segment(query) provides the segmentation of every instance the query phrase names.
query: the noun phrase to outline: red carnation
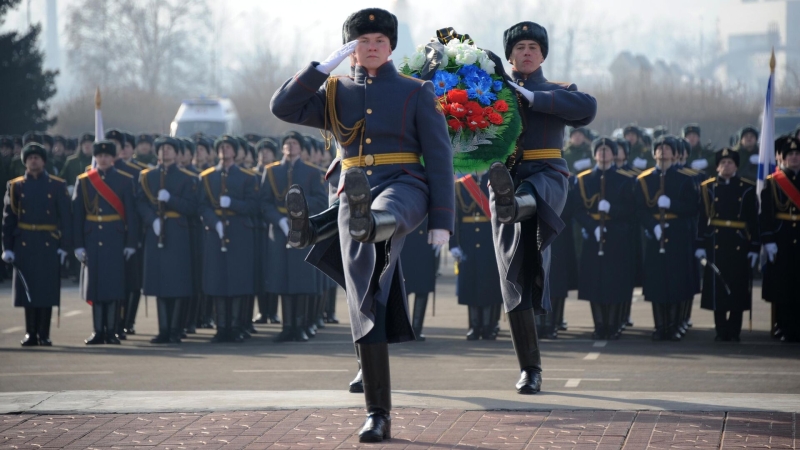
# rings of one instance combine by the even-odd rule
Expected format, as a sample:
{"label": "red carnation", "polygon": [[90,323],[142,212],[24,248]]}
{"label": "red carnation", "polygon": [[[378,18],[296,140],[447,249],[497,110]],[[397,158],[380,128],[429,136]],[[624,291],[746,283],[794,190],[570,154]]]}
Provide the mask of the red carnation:
{"label": "red carnation", "polygon": [[446,93],[447,99],[450,103],[458,103],[463,105],[468,102],[468,95],[466,90],[458,89],[453,89]]}
{"label": "red carnation", "polygon": [[467,114],[467,110],[462,104],[458,103],[450,103],[448,113],[454,117],[459,118],[464,118]]}
{"label": "red carnation", "polygon": [[448,125],[453,131],[457,131],[463,128],[464,127],[464,123],[457,119],[451,119],[447,121]]}
{"label": "red carnation", "polygon": [[473,132],[477,129],[482,129],[488,127],[489,123],[486,121],[482,115],[478,114],[479,115],[472,115],[467,118],[467,125]]}
{"label": "red carnation", "polygon": [[492,123],[492,124],[499,125],[503,123],[503,117],[498,113],[492,113],[487,115],[487,117],[488,121]]}
{"label": "red carnation", "polygon": [[508,111],[508,104],[503,100],[497,100],[494,105],[493,104],[495,110],[499,112],[504,112]]}
{"label": "red carnation", "polygon": [[484,115],[488,116],[491,114],[495,113],[495,110],[490,106],[488,106],[483,109],[484,113]]}
{"label": "red carnation", "polygon": [[464,105],[466,109],[469,116],[481,115],[481,117],[483,113],[483,109],[479,103],[472,101],[470,101],[465,104]]}

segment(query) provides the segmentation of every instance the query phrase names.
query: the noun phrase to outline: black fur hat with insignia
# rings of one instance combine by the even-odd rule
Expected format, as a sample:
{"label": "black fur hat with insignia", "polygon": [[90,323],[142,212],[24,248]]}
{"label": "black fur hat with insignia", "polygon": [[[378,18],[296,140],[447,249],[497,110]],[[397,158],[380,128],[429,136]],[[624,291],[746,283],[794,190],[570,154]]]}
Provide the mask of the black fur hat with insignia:
{"label": "black fur hat with insignia", "polygon": [[135,144],[137,146],[142,143],[147,143],[151,145],[153,145],[154,141],[153,137],[148,134],[140,134],[136,137]]}
{"label": "black fur hat with insignia", "polygon": [[180,144],[177,139],[169,136],[162,136],[155,140],[153,145],[156,153],[157,153],[160,147],[164,145],[168,145],[172,146],[175,151],[178,152],[180,151]]}
{"label": "black fur hat with insignia", "polygon": [[289,139],[294,139],[298,141],[302,149],[308,149],[308,143],[305,137],[300,133],[296,131],[289,131],[282,137],[281,142],[281,146]]}
{"label": "black fur hat with insignia", "polygon": [[115,129],[111,129],[105,132],[105,139],[119,142],[120,146],[124,147],[126,141],[126,137],[125,133],[119,130]]}
{"label": "black fur hat with insignia", "polygon": [[21,142],[23,146],[33,142],[40,144],[44,143],[42,142],[42,136],[34,131],[27,131],[22,137],[22,142]]}
{"label": "black fur hat with insignia", "polygon": [[93,142],[95,141],[95,137],[93,134],[89,133],[84,133],[83,135],[82,133],[80,140],[80,144],[82,144],[85,142]]}
{"label": "black fur hat with insignia", "polygon": [[5,148],[13,149],[14,145],[13,138],[10,136],[0,136],[0,147]]}
{"label": "black fur hat with insignia", "polygon": [[278,143],[273,139],[268,137],[260,140],[256,145],[256,150],[260,152],[261,150],[266,149],[270,151],[275,155],[279,154],[278,153]]}
{"label": "black fur hat with insignia", "polygon": [[343,22],[342,33],[343,44],[352,41],[365,34],[372,33],[379,33],[383,34],[389,38],[390,44],[392,51],[396,48],[398,37],[398,21],[395,15],[385,10],[378,8],[363,9],[352,14]]}
{"label": "black fur hat with insignia", "polygon": [[214,144],[214,150],[219,152],[219,147],[225,142],[233,147],[234,151],[238,151],[239,145],[239,141],[233,136],[226,134],[217,138]]}
{"label": "black fur hat with insignia", "polygon": [[756,127],[748,125],[740,129],[737,134],[737,144],[739,143],[744,135],[748,133],[752,133],[755,137],[757,140],[759,137],[759,131]]}
{"label": "black fur hat with insignia", "polygon": [[592,142],[592,147],[593,155],[596,155],[597,150],[602,146],[606,146],[610,148],[614,156],[616,156],[618,152],[618,148],[616,140],[609,137],[603,136],[596,139]]}
{"label": "black fur hat with insignia", "polygon": [[790,136],[783,136],[775,141],[775,149],[777,153],[781,155],[782,158],[786,158],[787,154],[793,151],[800,151],[800,140],[789,135]]}
{"label": "black fur hat with insignia", "polygon": [[183,152],[185,153],[186,151],[190,152],[191,155],[194,156],[196,152],[196,146],[194,142],[189,138],[182,138],[180,139],[183,145]]}
{"label": "black fur hat with insignia", "polygon": [[102,140],[93,144],[93,156],[97,156],[101,154],[107,154],[113,157],[117,157],[116,145],[113,141],[107,140]]}
{"label": "black fur hat with insignia", "polygon": [[532,40],[537,42],[541,49],[542,56],[546,59],[548,55],[549,47],[549,42],[546,29],[537,23],[527,21],[516,24],[504,31],[503,37],[503,41],[506,59],[509,59],[513,48],[519,41],[526,40]]}
{"label": "black fur hat with insignia", "polygon": [[26,145],[22,150],[21,155],[21,159],[24,165],[27,158],[32,155],[39,155],[43,161],[47,162],[47,153],[43,145],[35,142],[31,142]]}
{"label": "black fur hat with insignia", "polygon": [[636,134],[639,138],[641,138],[643,133],[641,129],[638,125],[634,124],[627,124],[623,129],[623,137],[628,134],[632,133]]}
{"label": "black fur hat with insignia", "polygon": [[725,147],[715,152],[715,166],[718,166],[721,160],[727,158],[732,159],[738,169],[740,161],[740,157],[739,152],[727,147]]}
{"label": "black fur hat with insignia", "polygon": [[674,155],[676,155],[682,150],[678,147],[681,145],[673,136],[669,135],[662,135],[654,140],[652,144],[652,151],[655,156],[656,149],[661,146],[666,145],[670,147]]}
{"label": "black fur hat with insignia", "polygon": [[689,134],[694,133],[699,137],[701,136],[701,131],[700,126],[696,123],[691,123],[684,126],[682,132],[682,138],[686,138]]}
{"label": "black fur hat with insignia", "polygon": [[125,132],[124,135],[125,135],[126,143],[126,144],[130,144],[130,145],[135,147],[136,139],[136,138],[133,134]]}

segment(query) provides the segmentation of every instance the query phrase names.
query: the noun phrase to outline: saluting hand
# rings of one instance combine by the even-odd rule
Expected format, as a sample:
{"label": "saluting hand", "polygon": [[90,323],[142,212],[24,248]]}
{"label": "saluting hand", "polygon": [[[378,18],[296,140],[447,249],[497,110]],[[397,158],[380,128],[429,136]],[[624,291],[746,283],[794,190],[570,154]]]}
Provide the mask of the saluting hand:
{"label": "saluting hand", "polygon": [[325,74],[329,74],[341,64],[349,55],[353,53],[359,40],[354,40],[345,44],[333,53],[325,60],[318,65],[316,69]]}

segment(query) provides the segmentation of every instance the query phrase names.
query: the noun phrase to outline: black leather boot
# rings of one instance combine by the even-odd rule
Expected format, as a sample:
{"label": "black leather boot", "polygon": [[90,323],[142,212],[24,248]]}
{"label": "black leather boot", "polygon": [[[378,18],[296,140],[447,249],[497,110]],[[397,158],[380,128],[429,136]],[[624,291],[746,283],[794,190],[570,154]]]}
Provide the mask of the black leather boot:
{"label": "black leather boot", "polygon": [[50,331],[52,315],[52,307],[45,307],[41,308],[38,308],[37,325],[37,330],[39,345],[42,346],[52,346],[52,342],[50,339]]}
{"label": "black leather boot", "polygon": [[303,189],[298,185],[292,185],[287,192],[285,200],[290,224],[290,231],[288,235],[288,243],[295,248],[304,248],[334,235],[338,232],[338,220],[339,204],[338,200],[326,210],[314,216],[309,216],[308,208]]}
{"label": "black leather boot", "polygon": [[535,394],[540,391],[542,382],[541,374],[542,370],[538,338],[536,330],[534,309],[527,309],[522,311],[510,311],[508,315],[512,341],[521,371],[521,376],[516,385],[517,392],[521,394]]}
{"label": "black leather boot", "polygon": [[281,295],[281,299],[282,325],[283,323],[282,331],[274,338],[274,342],[285,342],[294,340],[293,320],[294,312],[293,313],[294,300],[294,296]]}
{"label": "black leather boot", "polygon": [[321,329],[325,328],[325,322],[324,313],[326,304],[326,300],[325,292],[322,292],[318,294],[314,295],[316,308],[315,309],[316,325],[317,329]]}
{"label": "black leather boot", "polygon": [[168,299],[157,297],[156,300],[158,327],[158,334],[150,340],[150,343],[155,344],[164,344],[169,342],[170,326],[168,304],[167,306]]}
{"label": "black leather boot", "polygon": [[657,341],[664,340],[664,326],[663,307],[660,303],[651,302],[652,309],[653,315],[654,326],[655,330],[652,334],[652,340]]}
{"label": "black leather boot", "polygon": [[123,308],[127,306],[127,298],[133,294],[129,292],[124,300],[114,302],[116,314],[115,319],[115,334],[119,340],[127,340],[127,336],[124,331],[124,323],[125,317],[127,310]]}
{"label": "black leather boot", "polygon": [[278,294],[266,293],[267,314],[270,324],[279,324],[282,322],[278,316]]}
{"label": "black leather boot", "polygon": [[481,321],[481,338],[485,340],[496,340],[498,333],[497,323],[495,320],[495,314],[493,310],[493,306],[480,307]]}
{"label": "black leather boot", "polygon": [[103,328],[104,317],[103,312],[103,305],[96,302],[92,304],[93,325],[94,331],[91,336],[84,341],[86,345],[99,345],[105,343],[105,334]]}
{"label": "black leather boot", "polygon": [[105,317],[105,344],[120,345],[121,342],[116,333],[118,326],[119,311],[118,301],[103,304],[103,309]]}
{"label": "black leather boot", "polygon": [[532,186],[528,183],[524,182],[515,190],[513,180],[505,165],[499,162],[494,162],[489,170],[490,183],[494,193],[494,197],[495,209],[498,221],[505,224],[515,223],[530,219],[535,216],[537,210],[537,206]]}
{"label": "black leather boot", "polygon": [[604,321],[604,306],[599,303],[595,302],[590,302],[590,306],[594,324],[595,329],[591,336],[592,340],[604,340],[606,337],[606,325]]}
{"label": "black leather boot", "polygon": [[313,319],[314,301],[314,297],[311,295],[300,295],[299,297],[303,303],[303,318],[301,323],[303,330],[309,338],[315,338],[317,330]]}
{"label": "black leather boot", "polygon": [[237,343],[242,343],[245,339],[242,326],[242,321],[244,313],[245,299],[242,297],[235,297],[228,300],[230,311],[230,319],[229,317],[230,324],[229,328],[230,332],[230,341]]}
{"label": "black leather boot", "polygon": [[667,305],[667,318],[668,322],[667,331],[667,339],[674,341],[680,341],[682,337],[680,331],[680,326],[683,320],[683,311],[680,303],[674,302]]}
{"label": "black leather boot", "polygon": [[358,344],[354,344],[357,359],[358,367],[358,371],[354,379],[350,382],[349,387],[349,393],[363,393],[364,391],[362,375],[361,357]]}
{"label": "black leather boot", "polygon": [[306,342],[310,339],[306,331],[306,316],[307,300],[306,296],[301,295],[293,296],[294,300],[293,305],[293,315],[291,319],[292,327],[292,336],[294,341],[302,342]]}
{"label": "black leather boot", "polygon": [[420,295],[415,293],[412,320],[412,327],[417,341],[425,341],[426,337],[422,333],[424,321],[428,300],[427,293]]}
{"label": "black leather boot", "polygon": [[466,339],[470,341],[478,340],[480,338],[483,331],[482,328],[482,307],[468,306],[468,313],[469,329],[466,335]]}
{"label": "black leather boot", "polygon": [[349,230],[350,235],[354,240],[364,243],[373,243],[382,242],[390,239],[396,230],[396,220],[392,213],[384,211],[371,211],[371,194],[369,182],[363,170],[359,168],[351,168],[345,174],[344,192],[347,197],[350,209]]}
{"label": "black leather boot", "polygon": [[688,326],[686,323],[687,318],[688,310],[690,306],[688,301],[684,301],[679,303],[678,318],[676,326],[676,331],[678,331],[681,336],[685,336],[688,330]]}
{"label": "black leather boot", "polygon": [[263,292],[257,295],[257,301],[259,312],[259,314],[253,319],[253,323],[258,324],[267,324],[269,320],[269,316],[267,312],[268,307],[267,302],[267,294]]}
{"label": "black leather boot", "polygon": [[180,298],[171,299],[171,303],[169,306],[171,310],[171,314],[169,316],[170,320],[168,342],[175,344],[180,344],[184,329],[183,325],[186,319],[184,304],[184,299]]}
{"label": "black leather boot", "polygon": [[326,302],[325,318],[327,323],[338,324],[339,320],[336,316],[335,309],[336,311],[336,297],[337,289],[334,285],[334,287],[330,288],[325,292]]}
{"label": "black leather boot", "polygon": [[186,334],[196,334],[197,325],[199,313],[200,302],[201,296],[196,294],[183,299],[182,305],[182,309],[186,311],[184,315],[186,319],[184,325]]}
{"label": "black leather boot", "polygon": [[21,342],[21,346],[25,347],[32,346],[38,346],[39,344],[37,333],[37,320],[36,308],[32,307],[25,307],[26,334],[24,338]]}
{"label": "black leather boot", "polygon": [[548,316],[552,316],[551,320],[552,324],[548,323],[548,328],[545,333],[545,337],[549,339],[557,339],[560,326],[563,320],[563,312],[565,304],[565,298],[561,297],[559,298],[551,298],[552,314],[548,314]]}
{"label": "black leather boot", "polygon": [[631,299],[624,303],[624,308],[623,317],[624,323],[626,327],[632,327],[635,325],[634,324],[631,317],[632,297]]}
{"label": "black leather boot", "polygon": [[242,315],[239,326],[242,334],[245,339],[250,339],[253,334],[258,334],[253,324],[253,316],[255,305],[255,296],[250,295],[241,298],[242,308]]}
{"label": "black leather boot", "polygon": [[130,293],[127,300],[125,311],[126,311],[125,318],[123,325],[124,332],[129,335],[136,335],[135,327],[135,323],[136,315],[138,311],[138,306],[140,301],[141,293]]}
{"label": "black leather boot", "polygon": [[229,310],[226,299],[222,297],[213,297],[214,305],[214,309],[216,313],[216,329],[217,331],[215,335],[211,340],[212,343],[223,343],[229,341],[230,331],[228,328],[229,324]]}
{"label": "black leather boot", "polygon": [[621,334],[621,330],[622,330],[620,322],[621,316],[621,304],[610,304],[605,306],[608,310],[607,329],[607,339],[612,340],[618,340]]}
{"label": "black leather boot", "polygon": [[362,373],[367,412],[368,416],[364,425],[359,433],[359,442],[380,442],[391,439],[391,389],[388,347],[388,343],[379,343],[375,344],[359,344],[362,361]]}

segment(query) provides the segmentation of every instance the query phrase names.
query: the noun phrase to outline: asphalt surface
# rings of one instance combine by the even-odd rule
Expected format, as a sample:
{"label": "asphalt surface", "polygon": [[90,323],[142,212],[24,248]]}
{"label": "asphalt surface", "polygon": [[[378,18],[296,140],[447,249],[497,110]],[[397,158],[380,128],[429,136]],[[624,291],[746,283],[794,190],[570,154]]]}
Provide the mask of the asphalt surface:
{"label": "asphalt surface", "polygon": [[[79,299],[76,285],[64,282],[60,329],[53,318],[53,347],[23,348],[18,344],[24,333],[24,317],[22,309],[12,307],[9,281],[0,285],[0,392],[98,390],[136,391],[285,390],[344,390],[357,370],[342,291],[336,308],[342,324],[329,325],[308,343],[272,343],[272,338],[280,331],[280,325],[257,325],[259,333],[244,344],[209,344],[213,330],[200,330],[179,345],[151,345],[148,340],[157,332],[154,299],[149,298],[149,318],[141,304],[136,326],[138,333],[119,346],[84,346],[83,341],[91,332],[91,308]],[[650,304],[636,297],[633,306],[634,327],[627,330],[619,341],[591,341],[592,324],[588,303],[575,299],[575,291],[567,302],[565,317],[570,327],[555,340],[543,341],[544,390],[572,392],[606,391],[800,394],[800,346],[769,339],[770,306],[760,300],[760,287],[754,288],[753,332],[748,331],[747,315],[741,343],[714,342],[713,313],[699,309],[699,297],[692,315],[694,326],[682,342],[651,342],[652,320]],[[438,286],[435,317],[429,303],[424,332],[428,340],[390,346],[393,389],[410,391],[511,390],[519,374],[506,322],[501,320],[502,333],[497,341],[466,341],[466,307],[456,304],[452,267],[443,266]]]}

